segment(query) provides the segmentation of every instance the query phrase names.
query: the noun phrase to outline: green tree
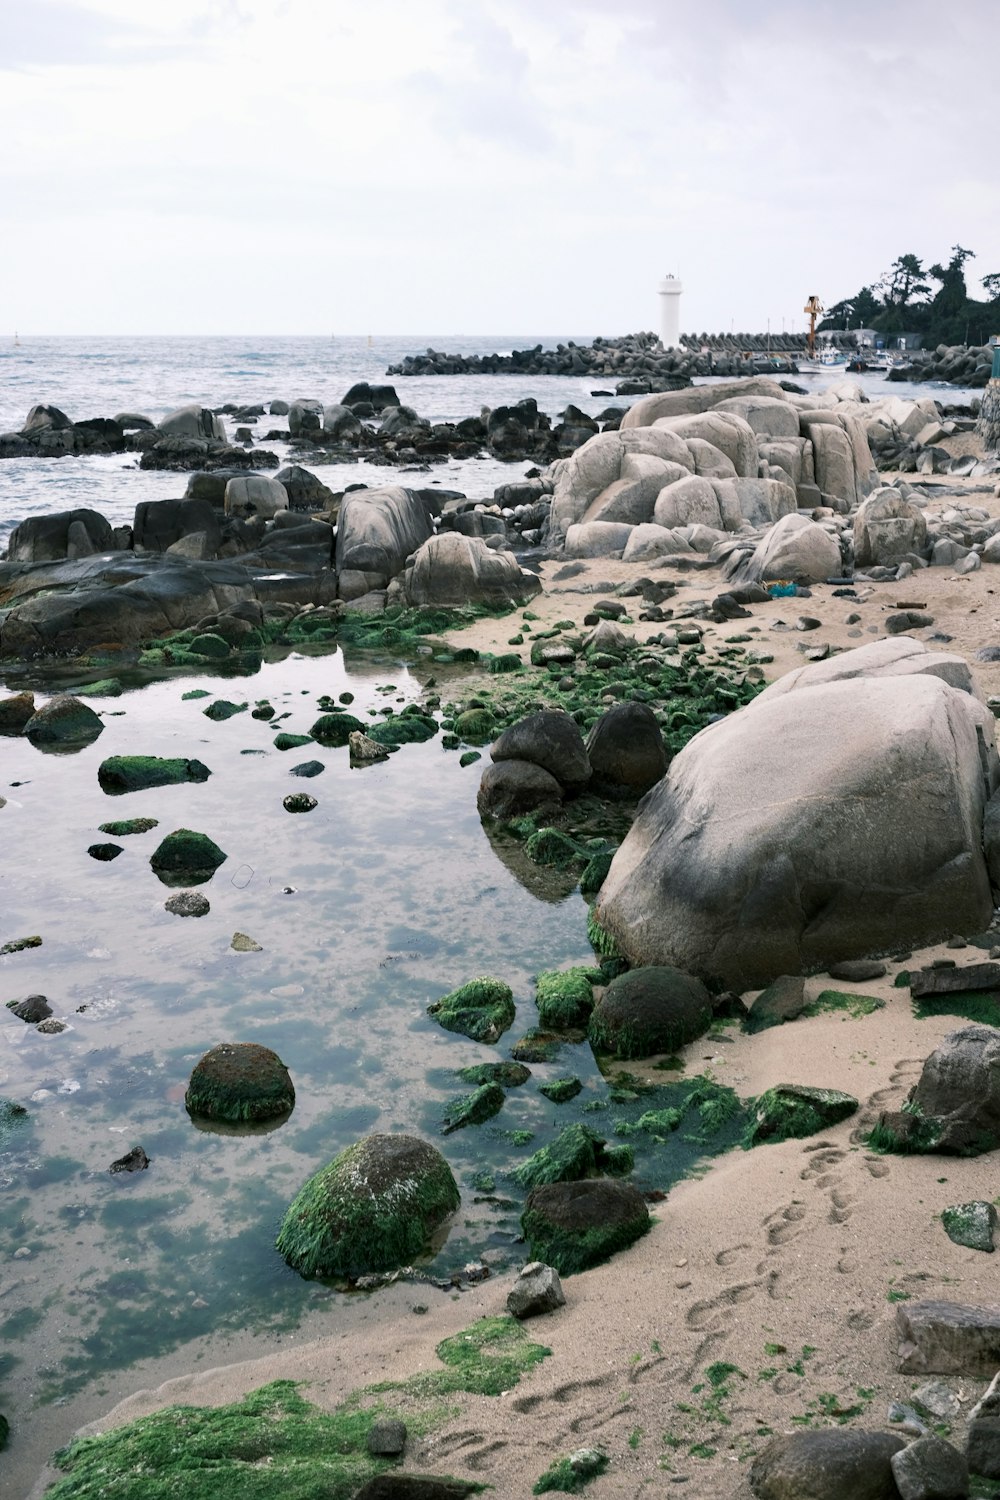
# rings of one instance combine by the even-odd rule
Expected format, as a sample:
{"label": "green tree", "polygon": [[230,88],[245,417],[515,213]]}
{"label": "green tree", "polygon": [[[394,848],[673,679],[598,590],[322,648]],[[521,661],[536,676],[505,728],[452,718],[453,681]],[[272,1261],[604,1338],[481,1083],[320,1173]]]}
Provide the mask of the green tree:
{"label": "green tree", "polygon": [[930,304],[927,331],[928,341],[933,345],[941,344],[950,345],[967,342],[972,320],[979,304],[970,303],[964,272],[965,264],[975,253],[955,244],[949,261],[946,266],[936,263],[929,268],[928,274],[939,283],[939,289]]}

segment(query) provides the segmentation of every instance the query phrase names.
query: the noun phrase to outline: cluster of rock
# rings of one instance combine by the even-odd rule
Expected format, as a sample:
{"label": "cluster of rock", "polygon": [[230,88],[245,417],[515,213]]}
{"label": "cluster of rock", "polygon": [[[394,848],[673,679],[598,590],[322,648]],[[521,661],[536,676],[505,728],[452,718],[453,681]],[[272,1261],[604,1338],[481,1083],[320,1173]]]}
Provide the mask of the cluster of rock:
{"label": "cluster of rock", "polygon": [[939,381],[971,388],[986,387],[991,375],[993,352],[992,346],[939,345],[932,351],[912,351],[906,364],[896,366],[889,371],[888,378],[893,381]]}
{"label": "cluster of rock", "polygon": [[[722,336],[684,335],[681,349],[665,350],[654,332],[641,332],[612,338],[598,337],[589,345],[579,345],[572,340],[548,350],[539,344],[530,349],[483,355],[446,354],[431,348],[389,367],[386,375],[403,376],[478,374],[554,375],[618,380],[617,394],[630,394],[672,390],[688,384],[694,376],[733,376],[767,372],[795,373],[794,354],[806,352],[806,335],[737,334]],[[847,335],[832,335],[831,342],[837,347],[856,347]]]}
{"label": "cluster of rock", "polygon": [[954,510],[932,531],[905,482],[878,490],[873,445],[890,460],[910,451],[913,470],[990,475],[1000,469],[996,460],[954,459],[937,444],[961,428],[958,422],[944,424],[934,402],[867,401],[859,386],[848,381],[818,396],[798,396],[763,378],[646,397],[628,410],[617,432],[601,432],[545,473],[553,488],[548,539],[572,557],[613,556],[636,562],[655,560],[722,565],[730,577],[744,582],[774,579],[822,580],[860,566],[922,567],[930,563],[974,567],[986,560],[993,524],[983,510]]}
{"label": "cluster of rock", "polygon": [[131,452],[142,452],[140,467],[150,469],[182,469],[230,467],[240,469],[277,467],[277,456],[265,450],[254,450],[228,443],[223,422],[213,412],[194,404],[177,409],[158,424],[143,416],[129,413],[74,421],[52,404],[39,404],[31,409],[23,427],[17,432],[0,434],[0,458],[53,457]]}

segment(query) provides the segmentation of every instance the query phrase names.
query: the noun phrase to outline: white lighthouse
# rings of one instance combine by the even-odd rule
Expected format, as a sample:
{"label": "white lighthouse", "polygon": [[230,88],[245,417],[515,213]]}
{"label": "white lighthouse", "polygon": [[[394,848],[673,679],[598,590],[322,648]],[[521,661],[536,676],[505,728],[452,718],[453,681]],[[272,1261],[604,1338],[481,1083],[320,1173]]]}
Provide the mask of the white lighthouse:
{"label": "white lighthouse", "polygon": [[680,281],[671,272],[659,283],[658,290],[661,303],[660,338],[665,350],[680,348],[679,329],[679,300],[683,289]]}

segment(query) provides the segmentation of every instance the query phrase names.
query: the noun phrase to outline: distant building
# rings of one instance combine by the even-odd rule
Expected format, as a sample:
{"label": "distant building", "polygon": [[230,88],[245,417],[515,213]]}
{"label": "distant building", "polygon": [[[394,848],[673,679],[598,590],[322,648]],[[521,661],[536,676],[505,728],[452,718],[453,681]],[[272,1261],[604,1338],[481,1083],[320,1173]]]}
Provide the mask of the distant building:
{"label": "distant building", "polygon": [[902,332],[886,336],[885,344],[887,348],[905,351],[917,350],[922,348],[922,335],[917,332]]}

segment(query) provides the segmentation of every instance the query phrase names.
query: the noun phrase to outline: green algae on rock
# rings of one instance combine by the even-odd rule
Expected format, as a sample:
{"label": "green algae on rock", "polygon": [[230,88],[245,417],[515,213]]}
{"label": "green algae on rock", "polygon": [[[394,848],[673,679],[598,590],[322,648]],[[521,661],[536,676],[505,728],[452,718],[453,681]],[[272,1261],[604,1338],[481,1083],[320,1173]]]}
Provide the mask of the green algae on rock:
{"label": "green algae on rock", "polygon": [[512,990],[502,981],[486,975],[467,982],[428,1007],[428,1013],[445,1029],[461,1033],[476,1041],[492,1044],[509,1028],[516,1016]]}
{"label": "green algae on rock", "polygon": [[287,1262],[304,1276],[349,1276],[396,1269],[422,1254],[434,1232],[458,1206],[461,1198],[450,1167],[439,1151],[422,1140],[409,1136],[372,1134],[344,1150],[305,1183],[285,1215],[275,1244]]}
{"label": "green algae on rock", "polygon": [[600,970],[586,967],[576,967],[563,971],[547,971],[538,975],[536,986],[536,1002],[541,1023],[546,1029],[559,1030],[585,1028],[594,1006],[593,983],[601,979]]}
{"label": "green algae on rock", "polygon": [[211,838],[204,834],[187,829],[177,829],[165,837],[150,858],[150,866],[164,884],[170,885],[203,883],[211,879],[215,871],[228,857]]}
{"label": "green algae on rock", "polygon": [[743,1140],[744,1149],[749,1149],[763,1142],[776,1142],[791,1138],[800,1138],[815,1134],[848,1117],[859,1108],[859,1100],[838,1090],[791,1085],[779,1085],[766,1091],[750,1104],[751,1120]]}
{"label": "green algae on rock", "polygon": [[274,738],[273,743],[274,747],[282,752],[300,748],[312,742],[313,737],[309,735],[297,734],[284,731],[280,731]]}
{"label": "green algae on rock", "polygon": [[579,1180],[607,1169],[605,1141],[587,1126],[578,1123],[567,1126],[549,1146],[542,1147],[511,1173],[513,1180],[523,1188],[531,1188],[539,1184]]}
{"label": "green algae on rock", "polygon": [[482,1123],[496,1115],[505,1103],[504,1088],[497,1081],[488,1081],[483,1083],[470,1094],[464,1095],[447,1106],[443,1120],[442,1133],[447,1134],[470,1125]]}
{"label": "green algae on rock", "polygon": [[457,1076],[464,1082],[475,1085],[496,1082],[505,1088],[518,1086],[526,1082],[531,1076],[530,1070],[522,1063],[511,1061],[501,1061],[477,1064],[458,1070]]}
{"label": "green algae on rock", "polygon": [[214,722],[223,722],[247,710],[248,706],[247,702],[236,703],[226,699],[216,699],[202,710],[204,715]]}
{"label": "green algae on rock", "polygon": [[99,825],[99,831],[114,837],[119,837],[135,835],[147,832],[158,826],[158,820],[150,817],[140,817],[136,818],[111,821]]}
{"label": "green algae on rock", "polygon": [[98,780],[103,791],[111,796],[148,788],[180,784],[187,782],[201,783],[206,781],[212,772],[198,759],[164,758],[154,756],[124,755],[111,757],[102,762],[98,769]]}
{"label": "green algae on rock", "polygon": [[612,980],[591,1014],[588,1035],[594,1049],[624,1059],[648,1057],[656,1053],[670,1053],[694,1040],[708,1029],[713,1015],[711,997],[701,981],[669,965],[654,965],[632,969]]}
{"label": "green algae on rock", "polygon": [[553,1103],[560,1104],[568,1102],[574,1098],[582,1091],[583,1085],[581,1080],[574,1075],[553,1080],[540,1086],[539,1092]]}
{"label": "green algae on rock", "polygon": [[536,1495],[552,1492],[577,1493],[606,1469],[609,1461],[607,1455],[596,1449],[584,1448],[556,1461],[539,1477],[533,1486],[532,1493]]}
{"label": "green algae on rock", "polygon": [[563,1276],[577,1273],[605,1261],[618,1251],[628,1247],[648,1231],[651,1222],[645,1201],[637,1189],[630,1183],[603,1178],[572,1182],[556,1182],[539,1185],[530,1192],[520,1221],[532,1257],[554,1267]]}
{"label": "green algae on rock", "polygon": [[975,1201],[945,1208],[940,1216],[946,1233],[953,1242],[961,1246],[989,1253],[994,1253],[993,1235],[997,1224],[997,1211],[992,1203],[985,1201]]}
{"label": "green algae on rock", "polygon": [[439,727],[435,719],[416,713],[405,712],[401,714],[394,715],[371,728],[367,736],[376,743],[383,745],[399,745],[409,743],[421,743],[432,739],[438,732]]}
{"label": "green algae on rock", "polygon": [[522,1063],[547,1063],[554,1059],[566,1039],[563,1035],[541,1028],[531,1028],[511,1047],[511,1057]]}
{"label": "green algae on rock", "polygon": [[574,867],[585,868],[591,859],[590,851],[570,836],[553,827],[543,827],[530,835],[526,841],[525,848],[527,854],[535,863],[560,869],[568,869]]}
{"label": "green algae on rock", "polygon": [[270,1120],[289,1113],[295,1104],[295,1091],[288,1070],[274,1051],[256,1043],[222,1043],[211,1049],[199,1061],[193,1070],[185,1096],[185,1106],[190,1114],[234,1123]]}
{"label": "green algae on rock", "polygon": [[330,712],[322,715],[315,721],[310,730],[311,737],[317,742],[327,747],[338,748],[347,745],[352,733],[365,731],[365,725],[353,715],[342,712]]}

